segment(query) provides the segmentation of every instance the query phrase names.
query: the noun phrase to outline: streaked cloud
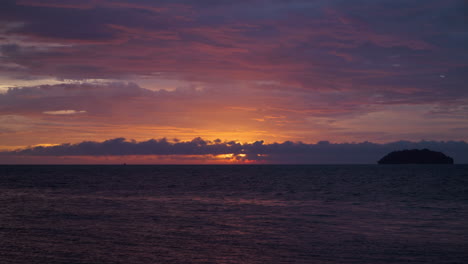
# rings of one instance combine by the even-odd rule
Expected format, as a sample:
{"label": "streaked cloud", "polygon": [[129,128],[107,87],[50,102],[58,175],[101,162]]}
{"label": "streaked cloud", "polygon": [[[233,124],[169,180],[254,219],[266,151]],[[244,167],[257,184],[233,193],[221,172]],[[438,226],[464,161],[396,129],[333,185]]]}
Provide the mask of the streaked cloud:
{"label": "streaked cloud", "polygon": [[[281,87],[268,89],[248,82],[242,84],[245,88],[232,87],[227,84],[217,84],[181,82],[175,89],[165,90],[166,82],[154,82],[153,90],[143,88],[133,82],[81,82],[11,88],[0,96],[0,116],[17,116],[15,123],[3,123],[2,145],[10,144],[14,146],[49,143],[58,144],[71,138],[80,141],[93,139],[103,140],[111,135],[115,137],[131,137],[140,140],[155,137],[180,138],[184,140],[199,136],[212,140],[217,138],[246,141],[264,140],[270,142],[285,140],[311,142],[319,140],[348,141],[358,141],[364,138],[378,142],[386,142],[404,139],[417,140],[424,138],[438,140],[465,139],[466,134],[459,124],[466,120],[464,101],[460,100],[445,104],[423,100],[413,102],[402,100],[400,104],[391,101],[381,102],[392,98],[357,96],[347,92],[319,92],[312,94],[296,91],[285,92]],[[62,131],[52,141],[48,139],[50,131]]]}
{"label": "streaked cloud", "polygon": [[45,114],[52,115],[68,115],[79,114],[86,113],[86,111],[82,110],[79,111],[75,110],[58,110],[54,111],[46,111],[42,112]]}

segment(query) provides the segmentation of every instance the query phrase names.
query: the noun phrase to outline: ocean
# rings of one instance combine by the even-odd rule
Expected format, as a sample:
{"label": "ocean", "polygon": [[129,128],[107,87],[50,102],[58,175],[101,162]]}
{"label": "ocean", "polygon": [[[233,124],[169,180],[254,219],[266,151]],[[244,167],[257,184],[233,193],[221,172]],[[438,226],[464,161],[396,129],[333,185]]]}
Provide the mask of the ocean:
{"label": "ocean", "polygon": [[338,263],[468,263],[468,165],[319,165],[155,166],[0,166],[0,263],[43,263],[47,264],[120,263],[134,264],[145,263]]}

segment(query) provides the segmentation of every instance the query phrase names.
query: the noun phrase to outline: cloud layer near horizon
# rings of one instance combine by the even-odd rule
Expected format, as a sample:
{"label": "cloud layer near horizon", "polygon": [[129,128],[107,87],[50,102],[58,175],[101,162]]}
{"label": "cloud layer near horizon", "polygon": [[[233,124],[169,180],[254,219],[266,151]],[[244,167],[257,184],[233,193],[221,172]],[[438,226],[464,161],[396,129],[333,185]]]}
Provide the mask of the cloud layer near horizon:
{"label": "cloud layer near horizon", "polygon": [[402,141],[383,144],[378,144],[369,142],[355,143],[331,143],[327,141],[322,141],[315,144],[288,141],[281,143],[265,144],[262,140],[251,143],[228,142],[219,140],[211,141],[196,138],[190,141],[169,141],[165,138],[157,140],[153,139],[139,142],[133,141],[128,141],[123,138],[117,138],[100,142],[87,141],[76,144],[64,144],[53,146],[39,146],[13,151],[0,153],[2,157],[15,156],[35,156],[52,157],[75,156],[128,156],[143,155],[166,156],[187,156],[197,159],[197,156],[209,157],[209,159],[242,163],[243,162],[310,164],[325,164],[329,163],[342,164],[352,163],[357,164],[365,164],[374,163],[386,154],[394,150],[427,148],[432,150],[441,151],[454,158],[456,163],[468,163],[468,143],[461,141],[457,142],[453,141],[447,142],[425,141],[416,142]]}

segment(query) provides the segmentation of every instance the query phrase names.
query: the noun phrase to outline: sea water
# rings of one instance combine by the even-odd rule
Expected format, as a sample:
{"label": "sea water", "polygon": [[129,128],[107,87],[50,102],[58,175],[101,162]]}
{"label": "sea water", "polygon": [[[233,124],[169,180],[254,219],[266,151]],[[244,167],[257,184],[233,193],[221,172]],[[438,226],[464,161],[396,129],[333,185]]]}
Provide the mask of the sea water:
{"label": "sea water", "polygon": [[130,264],[147,263],[421,263],[468,263],[468,166],[464,165],[388,165],[290,166],[243,166],[0,166],[0,263],[126,263]]}

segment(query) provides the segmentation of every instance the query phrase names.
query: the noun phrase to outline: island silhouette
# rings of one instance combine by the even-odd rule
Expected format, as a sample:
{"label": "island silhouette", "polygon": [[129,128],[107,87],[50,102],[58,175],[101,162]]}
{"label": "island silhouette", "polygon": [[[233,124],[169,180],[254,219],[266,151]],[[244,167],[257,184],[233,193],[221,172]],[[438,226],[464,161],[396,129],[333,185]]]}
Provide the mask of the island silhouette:
{"label": "island silhouette", "polygon": [[427,149],[411,149],[413,150],[408,150],[394,151],[388,154],[379,160],[377,164],[453,164],[454,162],[453,158],[447,156],[441,152],[434,151]]}

